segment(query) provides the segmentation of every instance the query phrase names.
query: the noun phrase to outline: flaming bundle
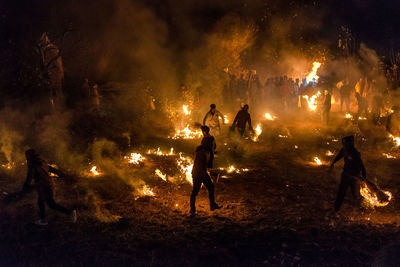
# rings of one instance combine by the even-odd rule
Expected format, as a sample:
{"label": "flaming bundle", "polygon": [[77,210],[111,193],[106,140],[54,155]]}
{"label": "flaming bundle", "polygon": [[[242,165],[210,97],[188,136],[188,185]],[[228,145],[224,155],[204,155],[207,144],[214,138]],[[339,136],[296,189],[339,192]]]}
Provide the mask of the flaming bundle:
{"label": "flaming bundle", "polygon": [[310,97],[308,95],[304,95],[303,98],[306,99],[308,106],[309,110],[313,111],[317,111],[316,110],[318,106],[317,99],[321,94],[321,93],[319,90],[318,92]]}
{"label": "flaming bundle", "polygon": [[396,137],[391,134],[389,134],[389,136],[392,140],[397,146],[400,146],[400,137]]}
{"label": "flaming bundle", "polygon": [[191,184],[193,184],[192,173],[193,166],[193,162],[192,159],[183,156],[181,152],[179,155],[179,159],[177,159],[177,164],[180,171],[183,175],[185,175],[186,180]]}
{"label": "flaming bundle", "polygon": [[136,164],[136,165],[145,160],[145,156],[144,158],[140,153],[131,153],[130,156],[125,156],[124,158],[128,160],[128,163],[132,164]]}
{"label": "flaming bundle", "polygon": [[313,66],[312,70],[306,78],[306,80],[307,84],[311,82],[317,82],[319,78],[319,75],[318,77],[317,72],[319,68],[321,65],[321,63],[319,62],[313,62]]}
{"label": "flaming bundle", "polygon": [[271,121],[276,119],[278,117],[271,115],[271,114],[267,112],[267,113],[264,114],[264,115],[267,120],[271,120]]}
{"label": "flaming bundle", "polygon": [[144,185],[141,190],[141,193],[146,196],[153,196],[155,195],[151,188],[147,185]]}
{"label": "flaming bundle", "polygon": [[262,132],[261,124],[258,124],[256,127],[255,131],[254,132],[254,136],[252,137],[252,141],[255,142],[259,141],[258,140],[258,138]]}
{"label": "flaming bundle", "polygon": [[377,188],[377,186],[372,183],[367,181],[363,181],[360,186],[360,194],[364,199],[367,204],[373,207],[382,207],[388,205],[390,201],[392,198],[392,194],[388,191],[384,191]]}
{"label": "flaming bundle", "polygon": [[102,173],[97,170],[97,166],[93,166],[90,170],[90,174],[93,176],[98,176],[102,174]]}
{"label": "flaming bundle", "polygon": [[319,158],[318,157],[314,157],[314,159],[313,159],[316,165],[322,165],[323,164]]}
{"label": "flaming bundle", "polygon": [[162,173],[159,169],[156,169],[155,172],[156,175],[162,179],[162,180],[167,181],[167,175]]}

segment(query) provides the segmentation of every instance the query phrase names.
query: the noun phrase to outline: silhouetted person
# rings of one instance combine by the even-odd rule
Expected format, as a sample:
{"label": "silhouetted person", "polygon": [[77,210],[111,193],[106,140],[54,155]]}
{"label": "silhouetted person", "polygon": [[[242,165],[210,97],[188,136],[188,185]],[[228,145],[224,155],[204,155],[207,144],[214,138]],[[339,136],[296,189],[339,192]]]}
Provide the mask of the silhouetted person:
{"label": "silhouetted person", "polygon": [[356,118],[357,120],[360,116],[364,115],[367,116],[368,114],[368,104],[366,98],[362,96],[360,92],[356,92],[356,97],[358,106],[358,110]]}
{"label": "silhouetted person", "polygon": [[251,118],[249,113],[248,112],[249,105],[245,104],[242,109],[238,112],[235,118],[231,127],[233,130],[237,128],[238,132],[239,132],[240,136],[243,136],[246,128],[246,124],[248,124],[250,131],[254,132],[254,131],[251,124]]}
{"label": "silhouetted person", "polygon": [[207,166],[209,168],[213,168],[213,163],[214,155],[216,148],[216,144],[214,136],[211,135],[209,127],[203,125],[201,128],[203,135],[204,136],[201,142],[201,145],[205,147],[210,154],[210,155]]}
{"label": "silhouetted person", "polygon": [[28,168],[28,172],[26,180],[23,186],[23,190],[27,190],[30,186],[34,179],[34,186],[38,194],[38,200],[39,212],[40,220],[34,222],[39,225],[47,225],[45,209],[45,203],[51,208],[67,215],[71,216],[71,220],[76,223],[76,211],[68,209],[56,203],[54,199],[54,182],[53,177],[49,175],[49,172],[57,175],[61,175],[60,174],[57,169],[54,168],[45,163],[36,152],[34,149],[30,149],[25,152]]}
{"label": "silhouetted person", "polygon": [[340,183],[336,200],[334,205],[335,211],[339,210],[343,202],[348,187],[350,187],[354,198],[359,198],[359,179],[366,180],[366,171],[362,161],[360,152],[354,147],[354,136],[347,136],[342,139],[342,144],[343,146],[338,155],[334,159],[331,165],[331,169],[333,169],[335,163],[344,157],[344,165]]}
{"label": "silhouetted person", "polygon": [[340,110],[342,113],[343,105],[344,103],[346,107],[346,112],[349,112],[350,110],[350,97],[351,91],[349,83],[350,82],[346,79],[340,89]]}
{"label": "silhouetted person", "polygon": [[331,95],[329,91],[327,90],[325,90],[325,98],[323,103],[323,107],[322,114],[323,122],[327,125],[328,125],[330,117],[331,103]]}
{"label": "silhouetted person", "polygon": [[216,105],[215,104],[211,104],[210,107],[210,109],[206,114],[203,120],[203,125],[207,126],[210,128],[209,129],[213,135],[218,136],[220,133],[220,123],[219,121],[220,117],[223,121],[224,119],[223,114],[219,111],[216,109]]}
{"label": "silhouetted person", "polygon": [[207,189],[209,193],[210,211],[222,208],[215,202],[214,193],[214,186],[212,182],[210,177],[207,172],[207,167],[209,155],[210,155],[208,150],[205,146],[201,145],[196,148],[193,168],[192,170],[193,188],[190,199],[190,213],[192,216],[195,215],[196,210],[195,205],[196,197],[203,183]]}

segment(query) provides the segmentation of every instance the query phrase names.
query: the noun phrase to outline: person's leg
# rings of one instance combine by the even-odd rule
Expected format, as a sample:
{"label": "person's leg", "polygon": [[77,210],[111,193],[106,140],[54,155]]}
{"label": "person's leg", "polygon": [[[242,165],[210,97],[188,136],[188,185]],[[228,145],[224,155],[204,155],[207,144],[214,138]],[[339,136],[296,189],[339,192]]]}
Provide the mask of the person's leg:
{"label": "person's leg", "polygon": [[195,205],[196,197],[199,192],[201,186],[201,182],[199,178],[194,176],[193,179],[193,187],[190,199],[190,213],[193,214],[194,214],[196,209],[195,210]]}
{"label": "person's leg", "polygon": [[214,186],[209,175],[206,175],[203,179],[203,183],[207,189],[209,194],[210,207],[214,204],[215,204],[214,190]]}
{"label": "person's leg", "polygon": [[45,204],[41,197],[39,197],[38,200],[39,212],[39,216],[42,221],[44,221],[46,218],[45,208]]}
{"label": "person's leg", "polygon": [[342,95],[340,98],[340,112],[342,112],[342,110],[344,99]]}
{"label": "person's leg", "polygon": [[336,212],[339,211],[340,208],[343,202],[345,195],[346,192],[349,185],[347,176],[344,174],[342,174],[341,180],[338,191],[334,206]]}
{"label": "person's leg", "polygon": [[47,205],[51,208],[67,215],[70,215],[72,211],[71,210],[64,207],[56,203],[53,197],[50,197],[46,199],[46,201]]}

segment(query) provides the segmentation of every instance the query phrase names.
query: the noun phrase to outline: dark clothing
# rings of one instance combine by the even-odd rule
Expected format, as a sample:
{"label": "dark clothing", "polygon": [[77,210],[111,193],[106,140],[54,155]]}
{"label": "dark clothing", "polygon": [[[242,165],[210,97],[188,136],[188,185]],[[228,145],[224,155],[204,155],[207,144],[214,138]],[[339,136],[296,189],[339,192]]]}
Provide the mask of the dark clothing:
{"label": "dark clothing", "polygon": [[331,95],[329,94],[328,93],[325,97],[325,99],[323,105],[323,110],[322,112],[323,120],[327,125],[329,122],[331,106]]}
{"label": "dark clothing", "polygon": [[193,189],[191,194],[190,201],[191,212],[194,213],[195,211],[195,203],[196,197],[201,187],[201,184],[204,184],[208,190],[209,194],[210,206],[215,205],[214,192],[214,186],[212,182],[210,177],[207,172],[207,164],[208,166],[207,156],[208,152],[203,150],[198,150],[200,151],[196,151],[192,172],[193,182]]}
{"label": "dark clothing", "polygon": [[210,155],[210,157],[208,161],[207,167],[209,168],[213,168],[213,164],[214,154],[216,148],[216,144],[215,139],[213,136],[206,136],[205,138],[204,136],[201,142],[201,145],[205,146],[208,151],[209,151]]}
{"label": "dark clothing", "polygon": [[344,84],[341,88],[340,91],[340,110],[342,111],[343,104],[347,105],[346,106],[346,110],[348,113],[350,104],[350,98],[351,90],[349,85]]}
{"label": "dark clothing", "polygon": [[349,186],[351,189],[351,191],[354,198],[358,198],[359,196],[359,191],[358,180],[356,177],[348,175],[344,172],[342,174],[341,180],[338,191],[336,200],[334,205],[335,211],[338,211],[342,205],[346,192]]}
{"label": "dark clothing", "polygon": [[45,202],[51,208],[65,214],[71,214],[72,211],[62,206],[57,204],[54,200],[54,182],[53,177],[49,175],[49,172],[60,175],[58,170],[48,165],[38,157],[36,157],[28,161],[28,171],[27,178],[24,185],[24,188],[27,188],[32,182],[34,179],[34,185],[36,190],[38,194],[38,198],[39,214],[41,219],[44,220],[46,216],[45,209]]}
{"label": "dark clothing", "polygon": [[350,149],[346,149],[342,148],[339,153],[335,158],[333,162],[334,164],[342,158],[344,158],[344,163],[343,172],[351,176],[361,177],[365,179],[366,177],[366,171],[361,158],[360,152],[355,148]]}
{"label": "dark clothing", "polygon": [[72,211],[56,203],[53,197],[49,197],[45,199],[42,199],[40,196],[38,199],[39,213],[40,219],[44,220],[46,217],[45,207],[45,203],[52,209],[56,210],[67,215],[71,214]]}
{"label": "dark clothing", "polygon": [[247,111],[243,110],[240,110],[237,114],[235,118],[232,126],[234,127],[236,126],[239,130],[242,136],[246,128],[246,123],[248,123],[250,131],[251,129],[252,131],[251,119],[250,115]]}
{"label": "dark clothing", "polygon": [[358,93],[357,92],[356,97],[358,105],[358,110],[356,119],[362,115],[363,114],[365,114],[366,117],[368,113],[368,104],[365,98],[363,97]]}

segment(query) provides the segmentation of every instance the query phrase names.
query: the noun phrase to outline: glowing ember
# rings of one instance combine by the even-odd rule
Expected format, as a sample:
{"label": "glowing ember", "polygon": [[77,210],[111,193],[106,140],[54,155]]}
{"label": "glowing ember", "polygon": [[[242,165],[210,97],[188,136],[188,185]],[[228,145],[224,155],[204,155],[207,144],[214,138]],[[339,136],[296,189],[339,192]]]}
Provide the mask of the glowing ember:
{"label": "glowing ember", "polygon": [[191,114],[191,110],[189,110],[189,105],[183,105],[182,108],[185,115],[190,115]]}
{"label": "glowing ember", "polygon": [[257,142],[258,140],[258,138],[262,132],[261,124],[258,124],[256,127],[253,138],[252,137],[252,141]]}
{"label": "glowing ember", "polygon": [[387,200],[385,201],[380,201],[376,193],[371,190],[365,182],[362,182],[360,186],[360,193],[361,195],[368,204],[375,207],[382,207],[388,205],[390,201],[392,198],[392,194],[388,191],[381,191],[387,196]]}
{"label": "glowing ember", "polygon": [[271,115],[271,114],[267,112],[267,113],[264,114],[264,115],[267,120],[271,120],[271,121],[276,119],[278,117]]}
{"label": "glowing ember", "polygon": [[0,165],[4,168],[8,169],[9,170],[13,168],[14,167],[14,163],[10,163],[10,162],[6,164],[4,164]]}
{"label": "glowing ember", "polygon": [[367,118],[365,117],[358,117],[358,120],[367,120]]}
{"label": "glowing ember", "polygon": [[156,175],[162,179],[162,180],[167,181],[167,175],[162,173],[159,169],[156,169],[155,172]]}
{"label": "glowing ember", "polygon": [[227,124],[229,123],[229,120],[227,115],[224,115],[224,119],[223,117],[224,121],[224,123]]}
{"label": "glowing ember", "polygon": [[307,84],[311,82],[317,82],[319,78],[319,76],[317,76],[317,72],[319,68],[321,65],[321,63],[319,62],[313,62],[313,67],[311,73],[309,73],[309,74],[306,78],[306,80]]}
{"label": "glowing ember", "polygon": [[313,111],[317,111],[316,110],[318,106],[317,99],[321,94],[319,90],[316,94],[310,97],[308,95],[304,95],[303,98],[306,99],[308,106],[309,110]]}
{"label": "glowing ember", "polygon": [[230,166],[229,167],[227,170],[228,173],[232,173],[232,172],[236,171],[236,168],[232,165]]}
{"label": "glowing ember", "polygon": [[332,156],[335,154],[333,152],[329,151],[328,151],[324,154],[327,156]]}
{"label": "glowing ember", "polygon": [[202,136],[202,131],[199,129],[195,129],[197,130],[193,131],[190,129],[188,124],[183,130],[177,130],[172,139],[192,139],[201,138]]}
{"label": "glowing ember", "polygon": [[278,136],[281,138],[288,138],[288,136],[279,134]]}
{"label": "glowing ember", "polygon": [[155,195],[151,188],[147,185],[145,185],[141,188],[143,189],[141,190],[143,195],[148,196],[153,196]]}
{"label": "glowing ember", "polygon": [[392,159],[393,159],[397,158],[387,153],[385,153],[381,154],[387,158]]}
{"label": "glowing ember", "polygon": [[353,117],[350,113],[346,113],[345,116],[346,119],[352,119]]}
{"label": "glowing ember", "polygon": [[317,157],[313,157],[315,158],[313,159],[316,164],[318,165],[322,165],[322,164],[321,160]]}
{"label": "glowing ember", "polygon": [[400,146],[400,137],[396,137],[391,134],[389,134],[389,136],[392,140],[397,146]]}
{"label": "glowing ember", "polygon": [[192,173],[193,166],[193,162],[192,159],[183,156],[181,152],[179,155],[179,159],[177,160],[177,164],[179,169],[181,173],[185,175],[186,180],[191,184],[193,184]]}
{"label": "glowing ember", "polygon": [[97,170],[97,166],[93,166],[90,171],[93,176],[98,176],[102,174]]}
{"label": "glowing ember", "polygon": [[140,154],[138,153],[131,153],[130,156],[125,156],[124,158],[128,160],[128,163],[134,164],[138,164],[146,159]]}

